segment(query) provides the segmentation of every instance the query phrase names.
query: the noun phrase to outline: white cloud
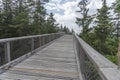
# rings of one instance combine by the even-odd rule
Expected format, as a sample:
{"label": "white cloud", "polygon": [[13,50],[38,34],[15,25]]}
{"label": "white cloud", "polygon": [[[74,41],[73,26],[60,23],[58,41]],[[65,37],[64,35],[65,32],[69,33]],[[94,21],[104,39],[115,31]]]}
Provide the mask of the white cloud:
{"label": "white cloud", "polygon": [[[56,14],[54,16],[58,23],[65,25],[69,28],[72,29],[73,28],[78,34],[80,32],[80,28],[78,26],[75,22],[76,21],[76,17],[80,17],[81,15],[77,13],[76,12],[78,8],[77,5],[80,0],[76,0],[70,1],[66,0],[68,1],[62,4],[60,4],[62,0],[51,0],[50,3],[47,4],[46,7],[48,10],[53,10],[53,13]],[[94,14],[98,11],[95,10],[98,9],[102,6],[102,4],[101,0],[90,0],[90,5],[89,3],[88,8],[90,8],[89,14]],[[112,5],[110,4],[116,0],[107,0],[107,4],[110,5]],[[54,12],[55,11],[60,11],[61,10],[65,12],[55,13]],[[62,13],[64,14],[61,14]]]}
{"label": "white cloud", "polygon": [[75,22],[76,20],[76,7],[78,6],[76,6],[78,3],[78,1],[72,1],[70,2],[66,2],[65,4],[59,5],[58,6],[59,8],[65,11],[64,14],[65,15],[58,14],[60,13],[55,14],[55,19],[56,17],[57,22],[61,22],[59,23],[65,25],[71,29],[74,29],[78,34],[80,31],[80,30],[78,26],[77,26]]}
{"label": "white cloud", "polygon": [[51,2],[59,3],[63,0],[51,0]]}
{"label": "white cloud", "polygon": [[101,7],[102,7],[102,3],[101,0],[91,0],[89,6],[88,4],[88,8],[91,10],[89,10],[89,14],[96,14],[97,11],[95,10],[98,9]]}
{"label": "white cloud", "polygon": [[116,1],[117,0],[107,0],[107,4],[110,5],[112,5],[110,4]]}

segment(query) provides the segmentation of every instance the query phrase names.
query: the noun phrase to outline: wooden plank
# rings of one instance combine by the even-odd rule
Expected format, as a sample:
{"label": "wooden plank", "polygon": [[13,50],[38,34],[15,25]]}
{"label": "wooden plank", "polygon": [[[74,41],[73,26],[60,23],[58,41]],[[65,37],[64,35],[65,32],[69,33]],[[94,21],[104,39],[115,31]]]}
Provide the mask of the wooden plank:
{"label": "wooden plank", "polygon": [[100,68],[100,72],[104,79],[107,80],[120,80],[120,70],[113,68]]}
{"label": "wooden plank", "polygon": [[17,65],[11,68],[6,72],[0,75],[0,79],[7,80],[11,79],[28,80],[79,80],[79,75],[77,67],[76,56],[74,53],[73,41],[73,37],[69,35],[65,35],[50,45],[38,52],[29,58],[25,60]]}

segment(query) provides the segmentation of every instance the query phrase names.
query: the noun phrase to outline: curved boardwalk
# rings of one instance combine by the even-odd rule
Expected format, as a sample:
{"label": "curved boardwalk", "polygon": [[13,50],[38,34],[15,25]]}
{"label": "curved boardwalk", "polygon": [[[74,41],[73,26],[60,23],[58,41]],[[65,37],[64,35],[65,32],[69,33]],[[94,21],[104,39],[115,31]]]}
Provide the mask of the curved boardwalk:
{"label": "curved boardwalk", "polygon": [[79,75],[77,67],[76,56],[74,52],[73,41],[73,37],[69,35],[65,35],[54,42],[50,45],[38,52],[34,55],[18,64],[9,70],[4,73],[0,75],[0,80],[79,80]]}

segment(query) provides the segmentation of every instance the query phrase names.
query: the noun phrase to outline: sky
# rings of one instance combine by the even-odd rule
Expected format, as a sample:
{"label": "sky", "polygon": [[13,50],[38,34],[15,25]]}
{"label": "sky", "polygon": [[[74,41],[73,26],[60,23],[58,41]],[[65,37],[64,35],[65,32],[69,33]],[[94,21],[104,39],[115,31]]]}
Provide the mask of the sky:
{"label": "sky", "polygon": [[[73,29],[76,33],[80,33],[81,29],[75,22],[76,21],[76,17],[80,17],[81,15],[75,11],[79,10],[78,6],[77,8],[78,2],[81,0],[50,0],[50,2],[45,5],[45,9],[46,8],[48,13],[52,13],[51,12],[54,14],[54,18],[55,18],[57,23],[64,25],[66,25],[69,29]],[[89,2],[88,8],[90,9],[89,14],[92,15],[90,14],[94,14],[98,11],[95,10],[101,8],[102,4],[101,0],[89,0],[90,4]],[[116,1],[114,0],[107,0],[107,5],[109,6],[114,2]]]}

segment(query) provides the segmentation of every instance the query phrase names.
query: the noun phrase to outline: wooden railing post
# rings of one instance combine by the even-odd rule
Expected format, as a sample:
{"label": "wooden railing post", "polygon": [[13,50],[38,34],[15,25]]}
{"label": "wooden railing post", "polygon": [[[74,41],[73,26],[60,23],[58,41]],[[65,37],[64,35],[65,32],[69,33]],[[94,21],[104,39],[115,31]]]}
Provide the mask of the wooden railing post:
{"label": "wooden railing post", "polygon": [[34,38],[31,38],[31,49],[33,52],[35,44],[34,43]]}
{"label": "wooden railing post", "polygon": [[10,48],[10,42],[6,42],[4,46],[5,50],[5,62],[7,63],[11,61]]}
{"label": "wooden railing post", "polygon": [[52,41],[51,40],[50,38],[52,37],[49,35],[48,36],[48,42]]}
{"label": "wooden railing post", "polygon": [[42,37],[40,36],[39,40],[40,38],[40,48],[42,45]]}
{"label": "wooden railing post", "polygon": [[42,42],[43,46],[45,43],[44,39],[45,41],[45,39],[43,35]]}

